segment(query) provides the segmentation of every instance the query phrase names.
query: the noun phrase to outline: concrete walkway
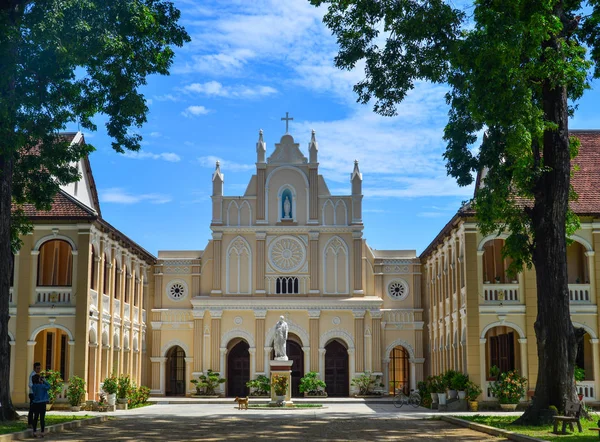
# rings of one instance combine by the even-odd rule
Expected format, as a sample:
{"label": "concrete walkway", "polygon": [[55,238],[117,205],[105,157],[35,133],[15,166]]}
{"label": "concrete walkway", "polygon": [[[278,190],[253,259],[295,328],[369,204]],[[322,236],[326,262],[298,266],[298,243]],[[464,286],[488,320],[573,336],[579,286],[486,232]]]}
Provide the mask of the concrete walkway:
{"label": "concrete walkway", "polygon": [[390,404],[327,404],[326,408],[289,410],[283,409],[261,409],[237,410],[233,404],[174,404],[156,405],[133,410],[116,412],[113,419],[106,423],[50,435],[48,440],[77,441],[108,440],[115,441],[141,441],[258,440],[266,439],[288,441],[332,440],[336,441],[353,440],[443,441],[496,441],[505,440],[436,420],[430,420],[426,418],[436,414],[424,408],[416,409],[403,407],[400,411]]}

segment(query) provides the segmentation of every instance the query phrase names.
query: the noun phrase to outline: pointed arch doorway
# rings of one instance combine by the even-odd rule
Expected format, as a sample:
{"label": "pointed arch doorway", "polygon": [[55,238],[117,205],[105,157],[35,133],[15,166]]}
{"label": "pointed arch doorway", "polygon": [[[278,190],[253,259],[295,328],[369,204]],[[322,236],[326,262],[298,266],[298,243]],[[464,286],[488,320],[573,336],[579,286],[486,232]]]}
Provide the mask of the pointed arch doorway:
{"label": "pointed arch doorway", "polygon": [[250,379],[250,361],[249,344],[243,340],[239,340],[239,342],[233,344],[233,346],[228,353],[227,360],[227,395],[230,397],[244,397],[248,395],[249,390],[246,384]]}
{"label": "pointed arch doorway", "polygon": [[327,390],[328,396],[335,397],[345,397],[349,396],[349,361],[347,348],[337,340],[333,340],[325,346],[325,382],[327,386]]}

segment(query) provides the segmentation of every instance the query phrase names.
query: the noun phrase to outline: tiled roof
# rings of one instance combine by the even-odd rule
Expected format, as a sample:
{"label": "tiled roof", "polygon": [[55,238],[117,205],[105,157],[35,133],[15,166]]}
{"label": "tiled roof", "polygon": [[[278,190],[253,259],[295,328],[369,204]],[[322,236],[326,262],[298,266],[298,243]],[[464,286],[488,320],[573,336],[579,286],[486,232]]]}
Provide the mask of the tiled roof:
{"label": "tiled roof", "polygon": [[600,130],[577,130],[569,132],[580,139],[581,145],[578,156],[572,161],[580,168],[574,172],[571,181],[573,187],[578,196],[578,200],[570,203],[572,210],[579,215],[596,215],[600,214]]}
{"label": "tiled roof", "polygon": [[91,209],[70,196],[60,189],[55,198],[49,211],[37,210],[33,204],[26,204],[22,206],[26,216],[33,220],[66,218],[71,219],[85,219],[92,220],[97,218],[97,214]]}

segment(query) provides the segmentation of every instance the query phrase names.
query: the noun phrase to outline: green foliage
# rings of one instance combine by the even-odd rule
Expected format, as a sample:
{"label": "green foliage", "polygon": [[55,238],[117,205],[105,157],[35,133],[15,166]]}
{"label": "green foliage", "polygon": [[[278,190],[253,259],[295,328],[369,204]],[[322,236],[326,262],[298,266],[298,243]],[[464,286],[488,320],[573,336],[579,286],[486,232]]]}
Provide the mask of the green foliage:
{"label": "green foliage", "polygon": [[72,376],[69,380],[69,384],[67,390],[67,397],[69,402],[71,406],[79,406],[83,402],[86,392],[86,384],[85,380],[77,376]]}
{"label": "green foliage", "polygon": [[121,374],[118,379],[117,398],[122,399],[128,398],[132,391],[132,383],[130,378],[128,374]]}
{"label": "green foliage", "polygon": [[453,380],[458,373],[457,371],[451,369],[442,374],[443,383],[444,383],[446,389],[454,389],[452,386]]}
{"label": "green foliage", "polygon": [[457,372],[452,378],[450,382],[450,387],[455,390],[461,391],[465,391],[468,381],[469,383],[469,378],[466,374],[459,372]]}
{"label": "green foliage", "polygon": [[150,395],[150,388],[145,386],[141,386],[137,387],[133,386],[129,398],[128,403],[128,407],[133,408],[147,403],[148,399]]}
{"label": "green foliage", "polygon": [[199,379],[190,380],[196,386],[197,394],[208,395],[216,395],[215,390],[218,386],[226,381],[226,379],[221,377],[219,372],[216,372],[209,369],[206,374],[199,375]]}
{"label": "green foliage", "polygon": [[272,377],[272,381],[271,383],[273,387],[275,395],[282,396],[286,395],[287,391],[288,381],[288,377],[283,375],[274,374]]}
{"label": "green foliage", "polygon": [[491,391],[495,398],[499,400],[500,404],[518,404],[521,399],[525,394],[528,383],[527,379],[519,375],[515,369],[510,371],[501,373],[496,381],[491,384]]}
{"label": "green foliage", "polygon": [[301,378],[299,386],[299,391],[303,393],[307,393],[309,395],[318,395],[323,393],[323,391],[326,387],[326,383],[322,380],[318,379],[318,373],[313,371],[307,373]]}
{"label": "green foliage", "polygon": [[259,396],[268,396],[270,392],[270,388],[271,386],[270,381],[268,377],[264,375],[260,375],[255,379],[247,382],[246,385],[248,387],[252,390],[252,394]]}
{"label": "green foliage", "polygon": [[104,380],[102,388],[107,394],[116,394],[118,389],[118,380],[117,378],[113,373],[106,378]]}
{"label": "green foliage", "polygon": [[465,387],[465,392],[466,390],[468,400],[471,401],[476,401],[480,395],[481,395],[482,391],[481,387],[477,384],[471,381],[468,381]]}
{"label": "green foliage", "polygon": [[50,388],[48,392],[49,396],[49,403],[53,404],[57,397],[62,391],[64,381],[61,376],[60,372],[52,370],[45,370],[39,374],[50,384]]}
{"label": "green foliage", "polygon": [[585,380],[585,371],[583,368],[576,366],[575,365],[574,372],[574,378],[576,382],[581,382]]}
{"label": "green foliage", "polygon": [[490,373],[490,378],[494,379],[498,379],[497,378],[500,373],[500,370],[498,366],[494,365],[490,368],[489,375]]}
{"label": "green foliage", "polygon": [[373,387],[381,387],[385,386],[381,382],[381,376],[379,375],[373,376],[370,371],[366,371],[352,379],[351,385],[358,387],[359,391],[359,395],[368,395],[373,394]]}
{"label": "green foliage", "polygon": [[433,379],[430,375],[426,381],[419,381],[417,384],[417,388],[420,395],[422,399],[421,405],[430,409],[432,401],[431,397],[431,393],[436,393],[432,390],[431,381]]}

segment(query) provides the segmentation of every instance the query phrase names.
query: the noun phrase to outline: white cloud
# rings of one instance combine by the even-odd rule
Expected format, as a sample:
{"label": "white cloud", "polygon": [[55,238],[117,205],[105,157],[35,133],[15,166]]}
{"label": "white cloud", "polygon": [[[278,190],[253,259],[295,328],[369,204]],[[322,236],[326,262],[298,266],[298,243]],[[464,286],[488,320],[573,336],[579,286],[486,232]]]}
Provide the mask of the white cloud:
{"label": "white cloud", "polygon": [[151,132],[150,135],[152,137],[157,138],[162,136],[163,135],[159,132],[154,131],[156,132]]}
{"label": "white cloud", "polygon": [[131,194],[120,188],[108,188],[100,191],[100,199],[103,203],[130,204],[134,204],[142,202],[149,202],[153,204],[163,204],[171,201],[171,197],[167,195],[157,194],[149,193],[151,194]]}
{"label": "white cloud", "polygon": [[162,95],[154,96],[154,100],[155,99],[158,101],[170,101],[175,102],[180,100],[180,98],[172,94],[166,94]]}
{"label": "white cloud", "polygon": [[226,173],[228,171],[236,172],[253,170],[256,166],[253,164],[244,164],[238,163],[220,158],[215,156],[204,156],[198,158],[198,161],[202,167],[212,168],[216,168],[216,162],[219,161],[222,173]]}
{"label": "white cloud", "polygon": [[170,162],[177,162],[181,161],[181,157],[174,153],[169,152],[165,152],[157,154],[149,152],[137,151],[139,152],[133,152],[127,151],[129,152],[125,152],[124,156],[128,158],[137,159],[147,159],[162,160]]}
{"label": "white cloud", "polygon": [[230,86],[224,86],[220,83],[216,81],[211,81],[204,83],[193,83],[184,87],[183,90],[189,93],[197,93],[209,96],[212,96],[228,98],[254,98],[276,94],[277,90],[269,86],[264,86],[260,85],[251,87],[242,85]]}
{"label": "white cloud", "polygon": [[182,112],[181,113],[184,117],[190,118],[194,116],[205,115],[211,112],[209,110],[203,106],[197,105],[192,105],[194,106],[189,106]]}

